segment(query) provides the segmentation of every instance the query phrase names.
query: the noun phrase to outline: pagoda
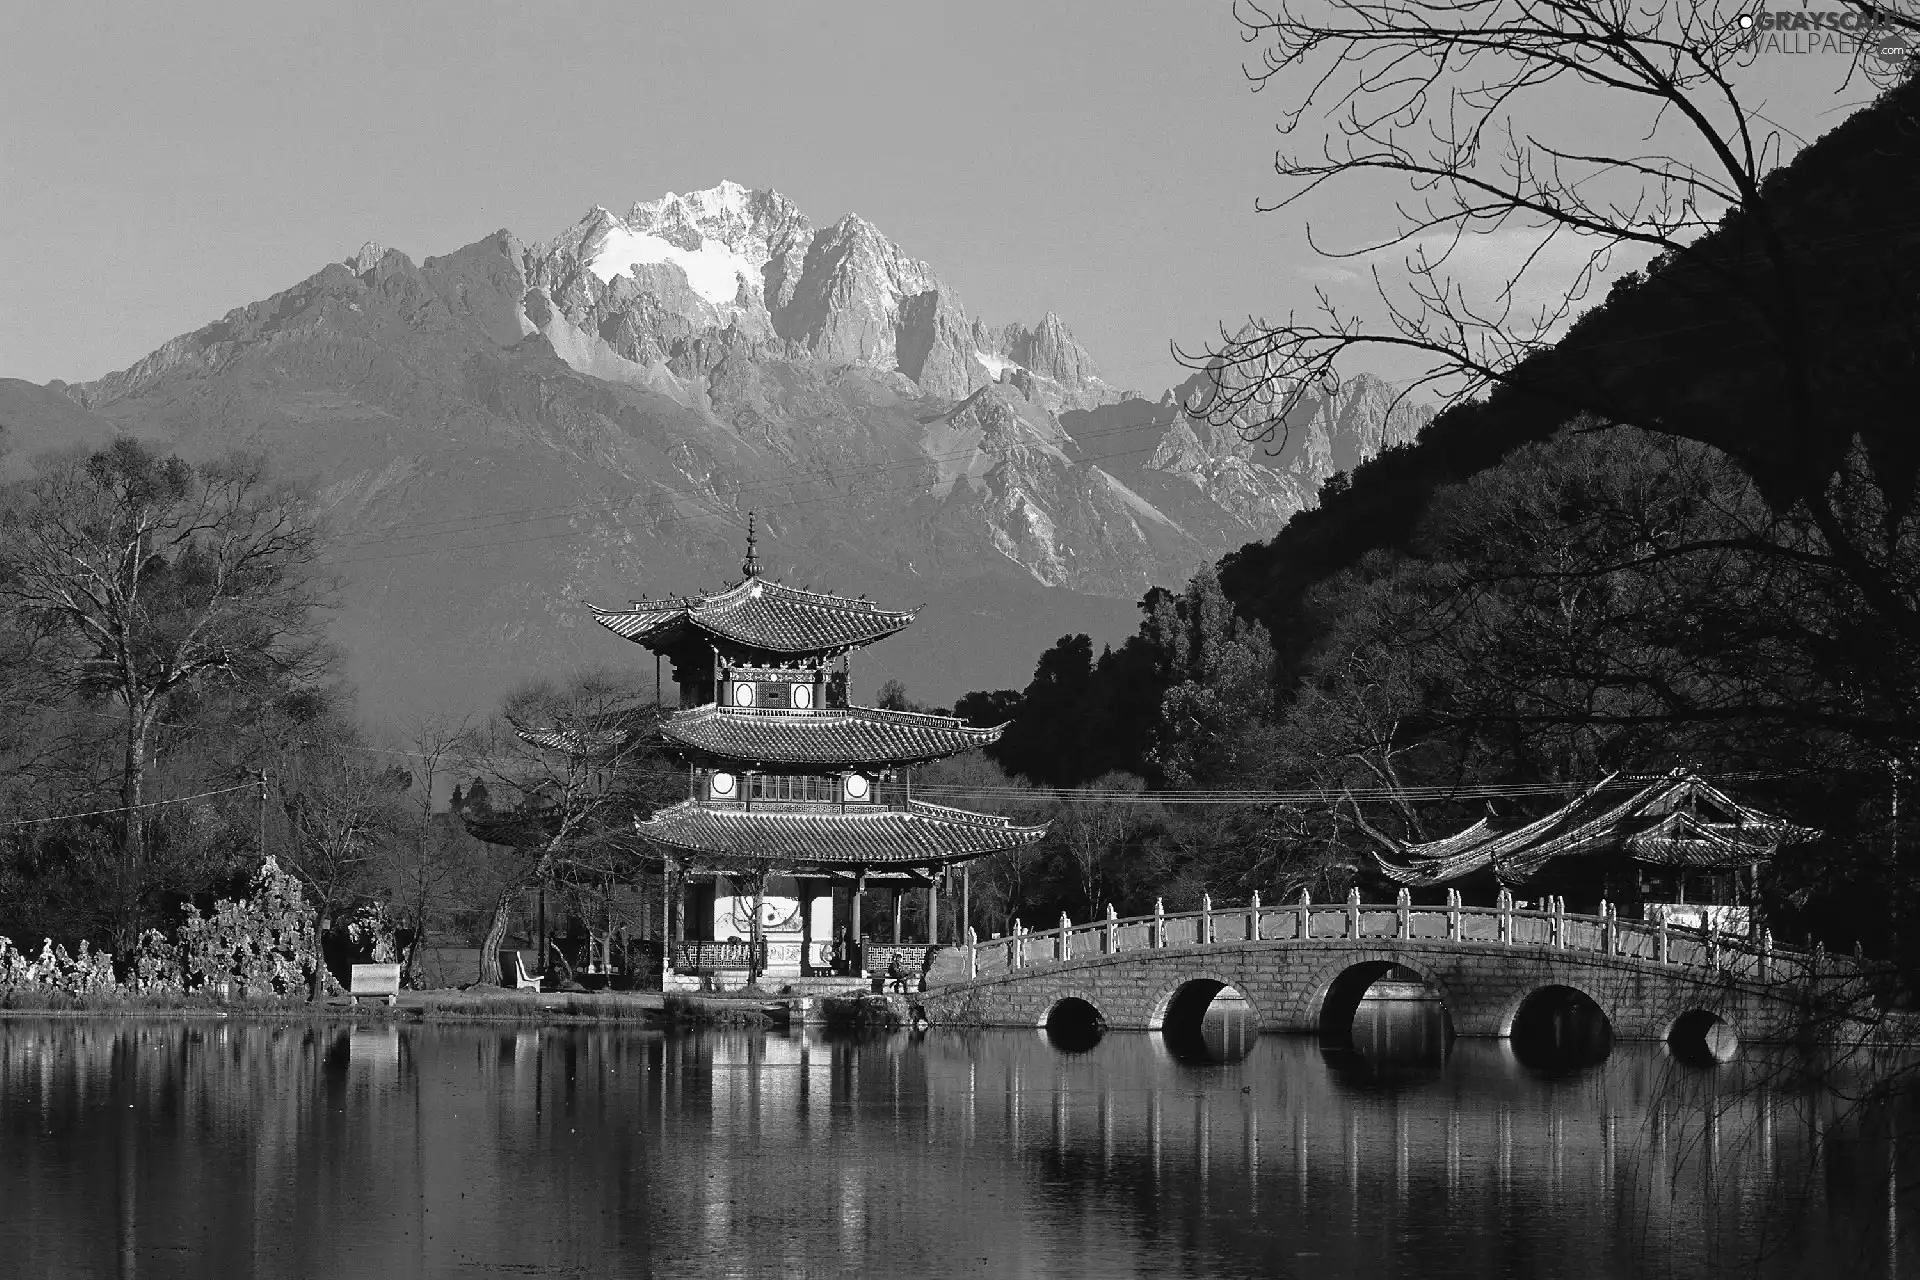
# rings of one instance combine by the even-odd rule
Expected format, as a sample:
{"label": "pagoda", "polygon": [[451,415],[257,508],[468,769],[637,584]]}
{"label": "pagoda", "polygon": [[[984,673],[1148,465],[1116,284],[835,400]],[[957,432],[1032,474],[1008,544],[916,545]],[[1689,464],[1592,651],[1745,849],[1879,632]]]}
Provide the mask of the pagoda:
{"label": "pagoda", "polygon": [[[911,768],[997,741],[1005,727],[976,728],[957,718],[853,705],[848,697],[848,655],[909,626],[917,611],[890,611],[868,601],[798,589],[761,575],[751,517],[741,580],[712,595],[634,601],[625,610],[590,606],[599,624],[670,663],[681,709],[659,728],[665,747],[688,768],[688,796],[635,824],[638,834],[660,851],[669,930],[662,981],[667,990],[753,979],[880,975],[895,967],[917,976],[939,936],[939,899],[956,865],[1041,839],[1047,828],[912,799]],[[925,891],[924,941],[909,943],[900,936],[904,894]],[[862,904],[876,891],[891,898],[891,939],[871,937]],[[952,917],[957,939],[965,920]]]}

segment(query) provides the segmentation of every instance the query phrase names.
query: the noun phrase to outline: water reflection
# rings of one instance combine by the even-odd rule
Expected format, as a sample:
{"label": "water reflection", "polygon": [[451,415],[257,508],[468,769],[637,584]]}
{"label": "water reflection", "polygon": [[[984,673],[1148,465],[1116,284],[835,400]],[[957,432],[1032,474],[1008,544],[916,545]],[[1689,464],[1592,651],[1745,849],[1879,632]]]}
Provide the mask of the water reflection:
{"label": "water reflection", "polygon": [[203,1022],[0,1021],[0,1247],[11,1275],[301,1275],[314,1277],[598,1274],[1423,1275],[1879,1275],[1920,1262],[1901,1227],[1916,1211],[1890,1132],[1920,1132],[1920,1117],[1861,1110],[1755,1050],[1710,1071],[1681,1066],[1662,1046],[1615,1045],[1607,1059],[1570,1075],[1541,1075],[1501,1041],[1447,1040],[1443,1016],[1413,1000],[1358,1009],[1344,1063],[1310,1040],[1243,1035],[1230,998],[1212,1034],[1221,1052],[1198,1066],[1173,1055],[1163,1035],[1113,1033],[1070,1055],[1030,1031],[843,1039],[743,1032],[667,1036],[624,1028],[337,1028]]}
{"label": "water reflection", "polygon": [[1520,1061],[1534,1070],[1549,1074],[1569,1074],[1592,1067],[1606,1060],[1612,1045],[1612,1028],[1605,1014],[1591,998],[1574,988],[1554,985],[1532,992],[1517,1010],[1511,1030],[1512,1047]]}
{"label": "water reflection", "polygon": [[1194,981],[1179,989],[1170,999],[1160,1035],[1168,1053],[1178,1062],[1198,1066],[1234,1063],[1245,1058],[1258,1037],[1258,1026],[1252,1007],[1235,987],[1211,981]]}
{"label": "water reflection", "polygon": [[1389,989],[1382,994],[1363,999],[1355,1009],[1347,1034],[1321,1037],[1322,1058],[1346,1082],[1371,1089],[1397,1090],[1427,1085],[1441,1077],[1453,1040],[1448,1014],[1438,997],[1422,987],[1414,991]]}
{"label": "water reflection", "polygon": [[1100,1042],[1105,1030],[1105,1024],[1098,1011],[1091,1003],[1079,998],[1066,998],[1057,1003],[1049,1013],[1045,1028],[1048,1041],[1058,1051],[1071,1054],[1087,1052]]}

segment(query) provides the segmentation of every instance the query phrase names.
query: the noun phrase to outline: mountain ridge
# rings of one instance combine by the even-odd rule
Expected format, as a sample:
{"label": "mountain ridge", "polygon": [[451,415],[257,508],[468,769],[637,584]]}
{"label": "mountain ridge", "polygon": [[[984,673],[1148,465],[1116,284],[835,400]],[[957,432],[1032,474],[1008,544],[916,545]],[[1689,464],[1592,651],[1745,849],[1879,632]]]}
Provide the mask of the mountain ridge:
{"label": "mountain ridge", "polygon": [[283,291],[171,340],[128,367],[76,385],[0,384],[0,443],[78,441],[126,430],[195,457],[237,445],[265,448],[286,472],[311,476],[341,535],[330,559],[348,578],[334,628],[365,697],[384,706],[447,706],[458,692],[483,705],[508,684],[560,664],[624,659],[617,646],[584,641],[578,600],[687,590],[737,561],[745,510],[759,510],[775,563],[809,581],[893,599],[927,598],[942,630],[890,641],[874,658],[926,698],[1024,682],[1030,657],[1066,630],[1115,641],[1132,628],[1134,599],[1281,525],[1343,461],[1410,439],[1425,420],[1364,375],[1301,409],[1301,446],[1272,457],[1185,414],[1205,383],[1193,380],[1152,400],[1112,387],[1058,314],[994,327],[969,313],[949,283],[855,214],[818,229],[780,193],[729,184],[637,203],[623,216],[597,206],[552,240],[525,242],[507,229],[420,262],[374,243]]}

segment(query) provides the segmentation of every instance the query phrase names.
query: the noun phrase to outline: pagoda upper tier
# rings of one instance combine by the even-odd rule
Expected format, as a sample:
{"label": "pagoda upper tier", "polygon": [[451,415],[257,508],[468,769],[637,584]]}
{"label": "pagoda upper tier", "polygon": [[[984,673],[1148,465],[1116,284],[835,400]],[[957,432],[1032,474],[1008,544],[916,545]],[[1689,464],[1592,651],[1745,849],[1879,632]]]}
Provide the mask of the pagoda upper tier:
{"label": "pagoda upper tier", "polygon": [[889,636],[913,622],[916,611],[890,611],[868,601],[795,588],[751,573],[735,584],[713,595],[634,601],[627,609],[606,609],[589,605],[600,625],[663,656],[677,658],[691,648],[711,647],[717,652],[745,659],[822,659],[843,654]]}

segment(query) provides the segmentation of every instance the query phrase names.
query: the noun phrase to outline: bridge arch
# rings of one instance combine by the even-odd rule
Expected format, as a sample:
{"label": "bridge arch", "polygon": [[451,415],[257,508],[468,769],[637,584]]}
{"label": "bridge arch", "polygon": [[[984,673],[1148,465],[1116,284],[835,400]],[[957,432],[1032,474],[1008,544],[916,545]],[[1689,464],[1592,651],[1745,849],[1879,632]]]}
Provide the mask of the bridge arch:
{"label": "bridge arch", "polygon": [[1614,1034],[1614,1016],[1590,991],[1561,979],[1528,989],[1504,1020],[1504,1030],[1516,1058],[1527,1067],[1552,1073],[1589,1067],[1607,1059],[1611,1051]]}
{"label": "bridge arch", "polygon": [[1267,1015],[1249,981],[1213,968],[1196,972],[1188,970],[1159,988],[1147,1003],[1146,1029],[1151,1031],[1184,1030],[1189,1022],[1195,1028],[1216,996],[1224,989],[1231,988],[1248,1005],[1255,1027],[1263,1028],[1269,1025]]}
{"label": "bridge arch", "polygon": [[1039,1023],[1042,1033],[1055,1049],[1065,1053],[1081,1053],[1092,1049],[1103,1037],[1108,1025],[1107,1019],[1090,995],[1081,991],[1062,992],[1045,1007]]}
{"label": "bridge arch", "polygon": [[1682,1012],[1668,1026],[1662,1038],[1675,1058],[1692,1065],[1712,1066],[1730,1061],[1737,1054],[1739,1042],[1738,1030],[1734,1024],[1720,1013],[1705,1008],[1695,1007]]}
{"label": "bridge arch", "polygon": [[1586,983],[1576,979],[1570,980],[1565,974],[1556,974],[1552,981],[1525,986],[1504,1006],[1498,1017],[1494,1034],[1502,1038],[1511,1038],[1515,1025],[1522,1011],[1544,994],[1566,992],[1590,1002],[1606,1019],[1610,1027],[1617,1025],[1616,1011],[1607,1000],[1600,998]]}
{"label": "bridge arch", "polygon": [[1413,973],[1438,995],[1450,1019],[1455,1015],[1455,1001],[1447,986],[1423,956],[1408,956],[1396,951],[1374,950],[1346,953],[1318,969],[1304,986],[1304,995],[1292,1023],[1296,1027],[1317,1034],[1350,1035],[1354,1014],[1371,985],[1398,967]]}

